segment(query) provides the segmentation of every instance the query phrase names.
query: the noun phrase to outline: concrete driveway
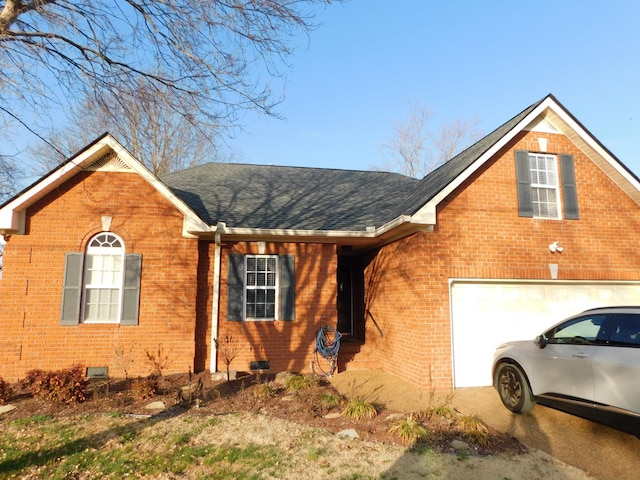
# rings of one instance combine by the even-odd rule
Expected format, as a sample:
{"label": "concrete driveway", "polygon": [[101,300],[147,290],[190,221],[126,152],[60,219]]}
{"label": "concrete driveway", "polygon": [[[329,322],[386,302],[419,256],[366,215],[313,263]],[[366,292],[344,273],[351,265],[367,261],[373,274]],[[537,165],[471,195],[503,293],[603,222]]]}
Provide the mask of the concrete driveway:
{"label": "concrete driveway", "polygon": [[[640,440],[634,436],[612,428],[549,408],[538,404],[530,413],[518,415],[512,413],[503,406],[496,391],[491,387],[456,389],[449,403],[465,414],[479,416],[485,423],[499,431],[507,433],[515,437],[528,447],[542,451],[565,463],[576,467],[599,480],[617,480],[640,479]],[[345,396],[361,395],[369,401],[378,401],[397,411],[420,411],[429,404],[430,393],[419,391],[397,377],[385,372],[369,370],[365,371],[345,371],[332,378],[331,382]]]}
{"label": "concrete driveway", "polygon": [[543,406],[538,404],[529,414],[513,414],[502,405],[496,391],[490,387],[457,389],[451,403],[465,414],[476,414],[486,423],[497,430],[508,433],[529,447],[541,450],[566,463],[581,469],[599,480],[620,480],[640,478],[640,440],[634,436],[615,429]]}

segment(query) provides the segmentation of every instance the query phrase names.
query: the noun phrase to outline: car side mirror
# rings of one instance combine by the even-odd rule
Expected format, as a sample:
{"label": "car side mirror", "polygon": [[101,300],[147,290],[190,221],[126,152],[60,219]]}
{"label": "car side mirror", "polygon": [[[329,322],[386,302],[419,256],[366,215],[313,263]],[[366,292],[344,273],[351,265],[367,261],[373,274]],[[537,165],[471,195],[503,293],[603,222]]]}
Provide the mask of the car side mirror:
{"label": "car side mirror", "polygon": [[534,343],[541,349],[545,348],[548,343],[548,340],[545,335],[539,335],[535,338]]}

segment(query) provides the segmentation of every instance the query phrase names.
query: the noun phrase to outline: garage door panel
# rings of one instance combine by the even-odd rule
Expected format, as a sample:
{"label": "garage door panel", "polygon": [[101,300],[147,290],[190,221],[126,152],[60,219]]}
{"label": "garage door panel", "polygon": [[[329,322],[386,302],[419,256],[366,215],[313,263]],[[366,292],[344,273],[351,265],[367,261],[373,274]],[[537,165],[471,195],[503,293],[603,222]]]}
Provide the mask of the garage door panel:
{"label": "garage door panel", "polygon": [[491,384],[491,364],[495,347],[506,341],[532,339],[552,325],[573,314],[595,307],[611,305],[640,305],[640,284],[615,284],[603,282],[591,283],[496,282],[454,281],[451,285],[452,338],[455,387],[487,386]]}

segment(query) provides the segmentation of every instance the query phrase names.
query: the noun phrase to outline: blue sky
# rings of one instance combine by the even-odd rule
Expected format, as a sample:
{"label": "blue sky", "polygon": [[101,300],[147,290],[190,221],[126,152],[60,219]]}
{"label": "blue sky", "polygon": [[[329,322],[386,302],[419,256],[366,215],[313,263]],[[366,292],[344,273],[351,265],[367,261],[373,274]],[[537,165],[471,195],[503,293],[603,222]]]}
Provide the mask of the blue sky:
{"label": "blue sky", "polygon": [[479,119],[482,132],[486,134],[551,92],[584,126],[636,174],[640,176],[640,2],[630,1],[480,1],[353,0],[317,11],[316,19],[322,25],[302,42],[292,61],[293,67],[287,81],[285,99],[278,110],[286,119],[280,120],[249,115],[244,118],[245,129],[229,142],[238,162],[354,169],[367,169],[381,162],[382,146],[392,136],[394,123],[407,118],[410,100],[429,107],[433,115],[430,126],[434,131],[457,119]]}

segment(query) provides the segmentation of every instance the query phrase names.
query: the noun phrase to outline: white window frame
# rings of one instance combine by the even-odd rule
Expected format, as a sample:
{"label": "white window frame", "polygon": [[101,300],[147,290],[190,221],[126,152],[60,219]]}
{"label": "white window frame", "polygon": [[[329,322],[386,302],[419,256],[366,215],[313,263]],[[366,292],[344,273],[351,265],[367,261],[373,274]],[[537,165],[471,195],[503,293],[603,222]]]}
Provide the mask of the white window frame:
{"label": "white window frame", "polygon": [[[244,290],[243,301],[243,315],[245,320],[250,321],[273,321],[277,320],[279,308],[279,268],[278,255],[244,255],[244,273],[243,286]],[[249,303],[249,291],[267,291],[271,290],[274,292],[273,315],[261,317],[250,314],[248,307]],[[273,285],[258,285],[257,278],[254,282],[249,281],[250,274],[256,273],[260,273],[260,270],[249,270],[249,264],[254,259],[257,261],[264,258],[267,262],[272,259],[275,265],[273,273],[274,278]],[[265,274],[268,273],[268,270],[264,270]],[[266,304],[272,302],[264,302]],[[254,283],[251,286],[249,283]]]}
{"label": "white window frame", "polygon": [[[85,254],[83,284],[82,319],[83,323],[94,324],[105,324],[120,323],[122,315],[122,308],[125,266],[125,248],[124,243],[120,237],[110,232],[102,232],[92,237],[88,243]],[[90,309],[89,302],[90,292],[105,291],[115,292],[118,298],[116,302],[103,303],[98,305],[112,305],[109,307],[114,313],[103,317],[97,316],[89,319]],[[93,276],[91,268],[93,256],[100,259],[100,266],[94,270],[101,274],[101,280],[94,283],[90,283]],[[103,269],[105,259],[109,259],[114,262]],[[109,267],[119,262],[119,271]],[[104,276],[110,272],[112,273],[111,279]]]}
{"label": "white window frame", "polygon": [[[555,155],[540,153],[533,153],[529,152],[529,168],[531,180],[531,193],[532,205],[534,212],[532,217],[542,219],[562,219],[562,207],[561,203],[558,166],[557,156]],[[552,191],[550,194],[555,201],[556,215],[540,215],[540,203],[538,193],[541,190],[547,190]],[[532,160],[536,160],[536,167],[538,164],[537,158],[545,158],[547,165],[552,165],[554,169],[541,170],[532,166]],[[533,172],[546,172],[547,182],[543,183],[538,182],[541,176]],[[552,202],[546,202],[547,205],[552,205]],[[549,180],[555,180],[554,184]]]}

